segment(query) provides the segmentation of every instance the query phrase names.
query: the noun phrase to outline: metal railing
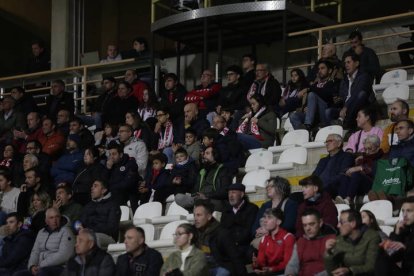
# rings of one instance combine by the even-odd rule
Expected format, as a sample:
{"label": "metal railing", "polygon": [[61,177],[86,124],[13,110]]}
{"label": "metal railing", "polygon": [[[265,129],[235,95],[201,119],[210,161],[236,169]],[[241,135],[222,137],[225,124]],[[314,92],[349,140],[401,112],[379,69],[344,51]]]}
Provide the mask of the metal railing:
{"label": "metal railing", "polygon": [[[107,63],[103,63],[79,66],[65,68],[28,74],[19,75],[8,77],[0,78],[0,92],[1,96],[8,95],[11,88],[17,86],[25,88],[26,92],[36,94],[34,98],[45,98],[49,93],[50,87],[49,83],[54,80],[61,79],[65,81],[66,85],[66,91],[73,92],[74,96],[76,112],[87,113],[87,100],[99,97],[96,95],[88,95],[88,85],[99,84],[102,80],[102,76],[112,76],[118,79],[123,78],[125,71],[129,69],[135,69],[144,71],[150,73],[152,72],[152,65],[154,65],[154,71],[158,72],[159,64],[159,60],[155,58],[154,63],[149,59],[136,60],[134,59],[128,59]],[[153,87],[158,93],[158,80],[155,74]],[[44,105],[44,102],[40,101],[39,105]]]}
{"label": "metal railing", "polygon": [[[307,30],[297,32],[289,33],[288,37],[292,38],[307,35],[312,35],[316,36],[316,45],[313,45],[305,47],[291,49],[287,51],[289,55],[317,50],[317,57],[320,58],[322,53],[322,47],[327,44],[323,44],[325,35],[331,32],[339,33],[353,27],[357,27],[359,28],[363,26],[373,25],[383,23],[391,24],[394,23],[400,25],[402,22],[414,19],[414,11],[405,13],[382,17],[371,19],[357,21],[341,24]],[[379,40],[395,36],[408,35],[412,34],[414,31],[408,31],[394,32],[368,37],[369,36],[364,37],[364,41]],[[398,53],[400,52],[413,51],[414,48],[406,48],[408,49],[394,50],[390,50],[376,53],[379,56],[383,56]],[[291,65],[286,69],[303,68],[313,66],[314,63],[306,63],[308,64]],[[414,68],[412,64],[411,66],[401,66],[390,68],[386,68],[386,70],[390,70],[398,68],[406,68],[404,69]],[[334,45],[339,46],[350,43],[347,39],[346,41],[335,42]],[[398,48],[396,44],[394,48]]]}

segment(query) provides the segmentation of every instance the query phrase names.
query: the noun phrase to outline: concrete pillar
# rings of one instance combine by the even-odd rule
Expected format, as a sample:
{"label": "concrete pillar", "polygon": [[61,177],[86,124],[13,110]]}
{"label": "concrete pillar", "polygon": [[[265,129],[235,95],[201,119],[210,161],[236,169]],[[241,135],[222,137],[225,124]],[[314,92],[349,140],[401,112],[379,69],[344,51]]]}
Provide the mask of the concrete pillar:
{"label": "concrete pillar", "polygon": [[69,8],[69,0],[55,0],[51,1],[51,9],[52,10],[51,15],[51,70],[56,69],[63,68],[68,66],[69,42],[69,17],[70,13]]}

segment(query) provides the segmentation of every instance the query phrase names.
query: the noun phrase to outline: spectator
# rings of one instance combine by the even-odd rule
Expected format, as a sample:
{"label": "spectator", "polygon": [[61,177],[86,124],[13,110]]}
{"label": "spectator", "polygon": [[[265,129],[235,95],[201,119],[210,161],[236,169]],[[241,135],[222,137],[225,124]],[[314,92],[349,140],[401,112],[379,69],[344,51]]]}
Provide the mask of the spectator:
{"label": "spectator", "polygon": [[382,249],[375,265],[375,275],[381,276],[390,275],[413,275],[414,270],[413,259],[413,255],[414,239],[413,235],[414,219],[414,197],[407,197],[403,203],[401,211],[403,215],[403,219],[397,223],[394,230],[390,235],[390,240],[386,241],[381,244]]}
{"label": "spectator", "polygon": [[197,241],[198,237],[196,228],[193,225],[186,223],[179,225],[176,230],[174,236],[174,241],[179,250],[172,253],[168,256],[166,260],[161,269],[160,275],[166,276],[170,274],[168,273],[180,272],[184,275],[194,275],[209,276],[207,264],[204,254],[197,246]]}
{"label": "spectator", "polygon": [[26,122],[27,124],[27,128],[23,130],[19,130],[15,129],[13,131],[13,137],[14,135],[13,144],[15,144],[17,148],[18,147],[19,152],[24,153],[26,150],[26,146],[28,142],[29,141],[34,140],[38,140],[42,132],[40,116],[39,113],[35,112],[32,112],[28,113]]}
{"label": "spectator", "polygon": [[360,211],[362,220],[362,223],[369,228],[374,230],[377,231],[377,232],[381,238],[382,241],[387,240],[389,239],[388,235],[382,231],[379,225],[375,216],[371,211],[367,210],[362,210],[364,211]]}
{"label": "spectator", "polygon": [[[221,110],[220,116],[221,116],[225,119],[226,125],[229,129],[235,132],[237,129],[239,122],[234,116],[234,112],[231,109],[223,107]],[[247,108],[247,103],[246,106]],[[214,125],[214,122],[213,123]]]}
{"label": "spectator", "polygon": [[80,166],[82,162],[84,153],[79,148],[80,141],[80,137],[76,134],[69,134],[66,144],[66,153],[61,156],[52,166],[50,170],[50,173],[54,181],[55,185],[60,182],[65,182],[72,183],[76,175],[75,173]]}
{"label": "spectator", "polygon": [[39,231],[28,262],[28,270],[17,272],[15,276],[34,275],[59,275],[63,270],[63,266],[73,254],[75,241],[74,237],[70,229],[62,224],[60,212],[54,208],[49,208],[46,212],[46,227]]}
{"label": "spectator", "polygon": [[102,138],[99,142],[99,149],[107,154],[108,149],[108,145],[113,141],[117,141],[119,138],[118,133],[119,135],[119,126],[116,124],[112,124],[106,123],[104,127],[104,132],[103,130]]}
{"label": "spectator", "polygon": [[316,122],[315,118],[318,113],[319,117],[319,121],[321,125],[327,125],[329,121],[326,114],[326,108],[334,106],[334,97],[338,92],[338,84],[336,79],[331,78],[333,66],[329,61],[322,60],[317,64],[318,70],[318,78],[308,89],[307,100],[302,110],[302,112],[298,111],[289,116],[291,122],[294,129],[304,128],[310,131]]}
{"label": "spectator", "polygon": [[277,123],[277,115],[270,109],[265,105],[270,102],[266,100],[261,94],[255,94],[250,97],[250,103],[252,111],[248,113],[242,117],[242,122],[239,126],[236,132],[238,133],[238,138],[241,143],[246,150],[254,149],[259,148],[267,148],[273,145],[275,140],[276,135]]}
{"label": "spectator", "polygon": [[[138,105],[143,103],[143,97],[144,91],[149,88],[148,87],[146,83],[140,80],[136,71],[132,69],[128,69],[125,73],[124,80],[132,86],[132,96],[137,100],[138,104]],[[136,109],[137,108],[133,109],[136,110]]]}
{"label": "spectator", "polygon": [[191,128],[196,132],[196,136],[198,140],[202,140],[202,135],[204,130],[210,128],[210,123],[203,117],[199,113],[198,106],[194,103],[187,103],[184,108],[184,122],[180,122],[177,126],[177,137],[173,138],[176,143],[184,143],[184,133],[186,129]]}
{"label": "spectator", "polygon": [[106,53],[106,57],[103,59],[101,59],[100,63],[107,63],[117,61],[123,60],[121,54],[118,53],[118,49],[117,45],[113,44],[108,44]]}
{"label": "spectator", "polygon": [[140,139],[136,139],[133,135],[133,131],[131,126],[127,124],[121,124],[119,128],[119,141],[124,145],[123,152],[135,160],[138,168],[138,172],[141,177],[144,177],[146,171],[148,159],[148,152],[145,143]]}
{"label": "spectator", "polygon": [[347,169],[345,173],[348,177],[344,178],[338,190],[338,195],[335,200],[336,204],[344,203],[349,205],[353,200],[356,195],[363,196],[367,194],[371,189],[375,174],[376,161],[383,157],[383,153],[379,146],[380,146],[380,141],[378,135],[368,135],[363,142],[365,151],[363,155],[355,159],[355,165]]}
{"label": "spectator", "polygon": [[22,131],[25,126],[25,122],[24,115],[18,111],[14,109],[15,103],[15,99],[10,96],[6,96],[2,101],[2,108],[0,112],[0,142],[5,143],[11,143],[13,139],[13,131],[14,129]]}
{"label": "spectator", "polygon": [[256,94],[262,95],[264,99],[264,103],[272,110],[277,110],[275,109],[279,103],[282,93],[279,82],[271,75],[271,70],[269,64],[260,63],[256,65],[256,71],[255,69],[256,76],[255,80],[251,86],[247,94],[247,100],[250,101],[251,97]]}
{"label": "spectator", "polygon": [[338,275],[373,275],[376,264],[376,260],[379,249],[380,238],[377,232],[364,226],[359,212],[355,210],[349,209],[341,212],[338,227],[341,234],[335,239],[328,239],[326,242],[326,251],[324,258],[325,268],[329,274]]}
{"label": "spectator", "polygon": [[384,130],[383,135],[381,142],[381,149],[382,149],[384,153],[388,153],[391,145],[396,145],[398,142],[398,138],[396,134],[394,133],[394,129],[397,121],[401,119],[407,119],[410,108],[407,102],[400,99],[397,99],[396,101],[392,103],[389,110],[390,110],[390,119],[392,122],[391,124],[387,126]]}
{"label": "spectator", "polygon": [[135,137],[135,139],[139,139],[143,141],[145,144],[148,151],[150,151],[156,148],[156,141],[157,143],[155,136],[152,131],[149,127],[142,119],[140,115],[135,111],[128,111],[125,116],[125,124],[130,125],[133,131],[133,137]]}
{"label": "spectator", "polygon": [[25,73],[32,73],[51,70],[50,69],[50,55],[46,49],[45,48],[44,42],[40,40],[33,40],[31,44],[32,54],[30,58],[28,59],[26,67]]}
{"label": "spectator", "polygon": [[69,134],[69,129],[70,125],[69,123],[71,119],[71,115],[72,116],[69,110],[65,109],[62,109],[58,111],[56,118],[56,122],[58,131],[61,132],[66,138]]}
{"label": "spectator", "polygon": [[252,228],[252,234],[257,238],[262,236],[268,232],[261,231],[264,230],[260,228],[260,220],[263,216],[265,211],[270,208],[271,209],[278,208],[282,210],[284,214],[284,219],[281,225],[282,228],[292,233],[295,233],[295,227],[298,204],[297,202],[289,198],[291,191],[291,187],[289,181],[286,179],[278,176],[268,179],[266,187],[266,195],[270,200],[262,204],[256,216],[255,221]]}
{"label": "spectator", "polygon": [[163,264],[163,259],[161,254],[157,251],[153,249],[148,247],[145,243],[145,233],[143,229],[139,227],[130,226],[125,233],[125,241],[126,253],[121,255],[118,257],[116,266],[117,270],[117,276],[129,276],[138,273],[143,276],[160,275],[160,271]]}
{"label": "spectator", "polygon": [[183,147],[187,152],[190,157],[194,160],[197,166],[199,165],[200,153],[201,146],[200,142],[197,138],[197,134],[193,129],[189,128],[188,127],[185,131],[185,142],[183,146]]}
{"label": "spectator", "polygon": [[[132,110],[137,110],[138,106],[138,102],[133,95],[133,89],[130,83],[126,81],[122,81],[118,83],[117,94],[115,97],[111,97],[103,108],[102,117],[103,122],[106,123],[118,125],[125,121],[125,115],[127,111]],[[115,105],[118,108],[114,108]]]}
{"label": "spectator", "polygon": [[343,66],[342,62],[338,57],[336,53],[336,48],[335,44],[331,43],[326,43],[328,44],[323,45],[322,50],[321,57],[312,68],[307,77],[307,80],[312,84],[319,81],[318,72],[319,69],[318,66],[321,61],[326,61],[333,65],[333,70],[328,78],[333,79],[343,79]]}
{"label": "spectator", "polygon": [[50,195],[43,191],[35,191],[30,200],[30,204],[28,212],[29,216],[25,218],[25,228],[32,230],[36,235],[45,225],[45,219],[46,211],[51,205],[51,200]]}
{"label": "spectator", "polygon": [[219,94],[221,88],[221,84],[214,82],[214,75],[213,71],[209,69],[206,69],[202,72],[200,80],[200,84],[196,86],[193,90],[188,92],[183,100],[187,103],[194,103],[198,108],[199,113],[201,118],[206,118],[207,114],[212,111],[215,111]]}
{"label": "spectator", "polygon": [[184,208],[191,209],[196,199],[207,199],[211,200],[216,211],[223,211],[225,202],[227,199],[227,188],[231,183],[231,177],[220,162],[221,158],[219,153],[216,148],[210,146],[206,148],[203,154],[203,168],[200,170],[199,175],[193,189],[193,193],[191,196],[187,194],[176,194],[175,199],[176,203]]}
{"label": "spectator", "polygon": [[233,236],[235,243],[235,248],[239,251],[239,255],[244,257],[243,260],[245,264],[250,263],[249,249],[251,240],[250,230],[252,227],[259,208],[254,204],[249,202],[249,200],[245,192],[246,187],[242,184],[238,183],[233,183],[228,188],[228,199],[229,203],[222,214],[221,221],[221,226],[229,231]]}
{"label": "spectator", "polygon": [[307,209],[302,214],[301,218],[304,231],[303,237],[299,237],[294,247],[291,259],[287,265],[285,271],[285,275],[290,276],[297,275],[301,276],[308,275],[319,275],[325,271],[324,262],[325,244],[327,240],[336,238],[336,231],[331,227],[324,225],[324,223],[320,213],[314,209]]}
{"label": "spectator", "polygon": [[303,71],[299,69],[293,69],[290,73],[291,78],[287,85],[282,93],[277,109],[279,117],[281,117],[285,114],[294,111],[302,106],[303,100],[306,96],[308,89],[309,85],[306,79],[305,75]]}
{"label": "spectator", "polygon": [[95,140],[93,135],[90,130],[86,128],[82,120],[79,117],[75,117],[70,120],[69,125],[69,133],[72,135],[78,135],[80,140],[78,145],[79,149],[83,151],[87,148],[94,146],[95,142]]}
{"label": "spectator", "polygon": [[360,70],[368,74],[371,80],[370,83],[371,84],[373,80],[380,80],[381,69],[378,57],[374,50],[365,46],[362,42],[363,42],[363,38],[361,32],[355,29],[349,36],[351,47],[343,54],[342,60],[345,60],[348,54],[354,54],[358,55],[360,62]]}
{"label": "spectator", "polygon": [[93,181],[100,178],[104,179],[108,179],[108,172],[106,168],[99,161],[99,150],[94,147],[86,149],[83,158],[83,164],[81,164],[76,173],[76,176],[74,180],[72,185],[73,195],[73,200],[83,206],[91,201],[91,195],[90,193]]}
{"label": "spectator", "polygon": [[13,87],[10,92],[11,97],[15,100],[14,109],[17,112],[19,112],[25,116],[23,117],[27,117],[28,114],[32,112],[37,112],[38,108],[36,103],[31,93],[25,93],[25,91],[23,87],[17,86],[18,87]]}
{"label": "spectator", "polygon": [[221,112],[221,108],[223,107],[231,109],[235,112],[237,117],[241,117],[242,113],[246,104],[245,89],[241,80],[242,74],[243,76],[242,69],[236,65],[232,65],[226,69],[227,82],[227,86],[222,88],[219,93],[219,97],[217,105],[215,111],[218,116]]}
{"label": "spectator", "polygon": [[24,171],[25,173],[25,171],[39,166],[39,160],[37,156],[33,154],[25,154],[23,158],[23,163],[18,165],[16,176],[19,176],[13,180],[13,184],[16,188],[20,188],[23,183],[24,185],[25,179]]}
{"label": "spectator", "polygon": [[39,141],[42,147],[42,151],[50,156],[54,161],[58,159],[64,149],[65,145],[65,137],[61,133],[56,130],[56,126],[52,119],[48,118],[44,118],[42,122],[42,132],[39,137]]}
{"label": "spectator", "polygon": [[39,170],[42,176],[45,183],[48,183],[49,179],[49,172],[52,162],[51,157],[47,154],[43,152],[42,148],[42,144],[37,140],[31,140],[27,142],[26,149],[26,154],[32,154],[36,156],[38,160],[38,165],[36,166]]}
{"label": "spectator", "polygon": [[344,148],[345,151],[350,152],[356,154],[365,152],[364,143],[365,139],[370,135],[377,135],[381,139],[383,136],[383,132],[381,128],[375,127],[376,119],[376,111],[369,108],[363,108],[358,112],[356,120],[357,121],[357,125],[361,130],[354,133],[349,137],[347,145]]}
{"label": "spectator", "polygon": [[6,144],[3,149],[2,159],[0,159],[0,167],[7,167],[10,171],[12,176],[11,180],[16,184],[19,177],[18,176],[18,171],[21,166],[21,159],[19,154],[17,150],[13,144]]}
{"label": "spectator", "polygon": [[102,249],[106,249],[109,244],[114,243],[118,239],[119,224],[121,213],[119,205],[114,199],[109,191],[105,180],[95,180],[92,185],[91,194],[92,201],[87,204],[83,209],[80,218],[81,228],[88,228],[92,230],[96,233],[97,241],[97,246]]}
{"label": "spectator", "polygon": [[0,226],[5,224],[6,220],[7,214],[17,211],[18,197],[19,199],[20,189],[13,187],[11,182],[12,176],[10,170],[6,167],[0,166],[0,189],[1,193],[0,208]]}
{"label": "spectator", "polygon": [[148,88],[143,91],[142,100],[139,105],[137,111],[140,115],[143,121],[148,122],[149,125],[151,121],[153,123],[156,119],[156,112],[158,108],[158,101],[157,97],[155,93],[152,89]]}
{"label": "spectator", "polygon": [[147,41],[144,37],[136,37],[133,41],[133,48],[127,51],[125,51],[121,54],[123,59],[136,58],[134,59],[141,58],[148,58],[150,54],[150,53]]}
{"label": "spectator", "polygon": [[246,275],[246,269],[242,261],[241,256],[235,246],[235,242],[230,232],[222,227],[220,224],[212,215],[215,206],[207,200],[197,200],[194,206],[194,224],[197,229],[197,233],[199,237],[199,243],[206,257],[211,275]]}
{"label": "spectator", "polygon": [[18,271],[23,270],[27,267],[27,263],[30,256],[31,250],[35,240],[35,237],[31,231],[23,229],[23,218],[16,212],[12,212],[7,215],[6,222],[6,231],[7,235],[3,238],[3,245],[1,250],[0,265],[0,274],[4,276],[8,276],[13,275],[14,272]]}
{"label": "spectator", "polygon": [[355,121],[357,113],[360,109],[368,104],[371,96],[373,95],[372,88],[372,80],[368,74],[362,70],[359,70],[360,64],[360,57],[355,54],[350,53],[345,55],[344,59],[346,72],[346,76],[341,82],[339,90],[339,96],[335,96],[333,100],[336,105],[341,105],[342,108],[335,107],[329,108],[326,112],[328,120],[339,119],[335,123],[342,124],[345,128],[354,129],[355,127]]}
{"label": "spectator", "polygon": [[78,220],[81,214],[82,210],[82,205],[76,202],[72,198],[73,196],[71,187],[66,183],[60,183],[56,189],[56,196],[52,206],[60,211],[61,215],[65,216],[71,222]]}
{"label": "spectator", "polygon": [[111,193],[114,200],[120,205],[126,205],[127,201],[130,201],[133,212],[138,208],[138,181],[142,179],[139,175],[137,166],[134,159],[130,159],[128,154],[124,153],[122,145],[119,145],[114,141],[109,144],[109,156],[106,162],[106,167],[109,171],[108,189]]}
{"label": "spectator", "polygon": [[169,109],[165,107],[158,109],[156,113],[157,122],[154,129],[154,134],[158,141],[157,150],[164,153],[168,159],[168,163],[173,163],[173,146],[174,140],[177,136],[177,131],[170,118]]}
{"label": "spectator", "polygon": [[[256,75],[255,71],[257,59],[256,58],[253,54],[244,54],[242,57],[242,68],[244,72],[244,74],[242,78],[243,83],[242,85],[244,88],[245,93],[247,92],[255,80],[256,79]],[[247,105],[247,100],[246,103]]]}
{"label": "spectator", "polygon": [[65,89],[65,84],[62,80],[58,79],[53,81],[52,80],[51,89],[51,93],[46,99],[46,105],[44,110],[44,114],[51,118],[56,118],[59,110],[64,109],[68,110],[72,115],[74,111],[74,100],[72,94],[64,91]]}
{"label": "spectator", "polygon": [[299,185],[303,186],[303,190],[304,202],[301,203],[298,208],[296,223],[296,237],[302,237],[304,233],[302,222],[302,214],[308,209],[315,209],[320,213],[324,223],[332,227],[336,226],[338,221],[338,217],[337,210],[329,194],[323,191],[323,184],[320,178],[314,175],[311,175],[299,181]]}
{"label": "spectator", "polygon": [[337,195],[338,189],[345,176],[344,174],[348,168],[352,167],[354,163],[353,156],[349,153],[343,151],[343,141],[341,136],[337,134],[329,134],[326,139],[325,143],[328,154],[328,156],[320,159],[313,173],[315,175],[319,177],[322,181],[324,190],[330,193],[333,197]]}
{"label": "spectator", "polygon": [[284,271],[292,255],[293,248],[295,243],[295,237],[290,233],[280,227],[284,218],[283,211],[276,208],[274,209],[267,209],[264,214],[264,226],[267,231],[267,233],[260,242],[257,258],[253,255],[252,259],[254,272],[257,274],[276,274],[274,275],[284,274]]}
{"label": "spectator", "polygon": [[179,122],[183,118],[184,114],[183,112],[185,103],[184,99],[187,93],[186,88],[180,83],[176,74],[172,73],[167,73],[164,77],[164,89],[161,90],[160,101],[161,106],[169,108],[171,120],[175,123]]}
{"label": "spectator", "polygon": [[400,119],[396,124],[394,128],[398,138],[398,144],[391,147],[389,154],[389,159],[398,158],[404,157],[410,162],[411,166],[414,166],[414,146],[413,148],[414,142],[414,124],[411,120],[407,119]]}
{"label": "spectator", "polygon": [[91,116],[83,115],[79,116],[82,120],[87,126],[91,126],[96,125],[96,131],[102,130],[104,123],[102,117],[103,112],[109,108],[108,105],[111,102],[112,98],[116,96],[116,82],[115,78],[111,77],[104,77],[101,84],[102,84],[101,89],[102,91],[98,98],[95,101],[93,105],[91,105]]}
{"label": "spectator", "polygon": [[[414,56],[414,50],[410,49],[412,50],[410,50],[399,52],[401,63],[402,66],[409,66],[414,64],[414,61],[412,57],[409,55]],[[414,47],[414,32],[412,32],[411,35],[410,39],[411,41],[403,43],[398,45],[398,50],[402,50],[409,49]],[[402,27],[408,27],[410,31],[413,31],[414,29],[414,24],[410,24],[412,25],[404,26]]]}
{"label": "spectator", "polygon": [[101,249],[97,247],[97,239],[95,234],[93,230],[87,229],[81,229],[76,238],[75,251],[76,255],[69,259],[66,265],[65,269],[60,276],[77,276],[75,275],[94,276],[98,275],[101,276],[111,276],[115,275],[115,265],[111,255],[110,255]]}
{"label": "spectator", "polygon": [[164,204],[165,200],[164,196],[159,196],[158,191],[167,185],[169,180],[170,176],[169,170],[166,170],[165,167],[167,163],[167,158],[163,153],[159,153],[151,156],[151,160],[152,164],[151,169],[149,168],[147,169],[147,173],[145,177],[145,182],[141,182],[141,183],[138,189],[140,205],[148,202],[153,194],[153,200],[158,201]]}

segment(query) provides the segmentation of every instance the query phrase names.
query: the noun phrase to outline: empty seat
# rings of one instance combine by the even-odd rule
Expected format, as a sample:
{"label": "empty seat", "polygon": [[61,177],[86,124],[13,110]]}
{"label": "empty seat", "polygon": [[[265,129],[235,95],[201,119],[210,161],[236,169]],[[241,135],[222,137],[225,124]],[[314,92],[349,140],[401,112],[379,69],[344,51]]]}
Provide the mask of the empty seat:
{"label": "empty seat", "polygon": [[266,150],[267,151],[262,151],[256,152],[250,155],[247,160],[245,166],[245,171],[248,172],[253,170],[262,169],[269,165],[273,163],[273,156],[272,152],[270,152]]}
{"label": "empty seat", "polygon": [[162,206],[160,202],[149,202],[139,206],[135,212],[133,220],[133,224],[138,227],[140,224],[151,223],[151,219],[154,217],[158,217],[162,215]]}
{"label": "empty seat", "polygon": [[386,225],[380,225],[380,229],[388,236],[394,231],[394,228],[390,226]]}
{"label": "empty seat", "polygon": [[384,90],[382,96],[386,104],[390,104],[394,102],[394,101],[398,99],[405,100],[405,101],[409,99],[409,86],[405,84],[392,84]]}
{"label": "empty seat", "polygon": [[289,116],[285,121],[284,124],[283,129],[287,131],[288,132],[292,131],[294,130],[293,126],[290,121],[290,120]]}
{"label": "empty seat", "polygon": [[343,130],[342,126],[336,125],[332,125],[320,129],[317,133],[315,138],[313,142],[304,143],[302,146],[306,148],[310,148],[323,147],[325,146],[325,141],[329,134],[337,134],[341,136],[342,138],[343,134]]}
{"label": "empty seat", "polygon": [[394,84],[401,84],[407,81],[407,71],[403,69],[397,69],[385,73],[381,78],[380,84],[374,84],[372,89],[376,92],[378,92],[387,88],[391,85]]}
{"label": "empty seat", "polygon": [[156,248],[174,246],[174,242],[173,235],[175,233],[176,229],[179,225],[184,223],[188,223],[188,221],[186,220],[177,220],[179,221],[174,221],[169,223],[165,225],[161,231],[161,232],[159,240],[156,240],[147,242],[148,246],[152,248]]}
{"label": "empty seat", "polygon": [[129,221],[130,219],[130,213],[129,208],[130,207],[124,205],[120,206],[121,211],[121,215],[120,219],[121,223],[123,221]]}
{"label": "empty seat", "polygon": [[383,225],[385,220],[389,219],[393,217],[392,212],[393,211],[392,204],[390,201],[386,200],[374,200],[376,201],[371,201],[365,204],[361,207],[360,211],[367,210],[371,211],[375,216],[379,224]]}
{"label": "empty seat", "polygon": [[272,164],[265,167],[267,169],[271,171],[278,170],[294,169],[294,163],[299,164],[305,164],[307,160],[307,149],[303,147],[292,147],[294,148],[289,148],[283,151],[281,154],[277,164]]}
{"label": "empty seat", "polygon": [[282,140],[281,145],[279,146],[273,146],[268,148],[268,151],[275,152],[281,152],[288,148],[291,148],[296,146],[297,145],[301,145],[305,143],[309,142],[309,133],[307,130],[301,129],[297,129],[299,130],[294,130],[286,133]]}
{"label": "empty seat", "polygon": [[267,180],[270,178],[270,174],[269,170],[265,169],[258,169],[260,170],[256,170],[248,172],[243,178],[242,182],[246,187],[249,186],[266,187]]}
{"label": "empty seat", "polygon": [[169,222],[186,219],[186,218],[189,213],[187,210],[180,206],[175,202],[172,202],[165,216],[163,216],[153,217],[151,220],[153,224],[169,223]]}

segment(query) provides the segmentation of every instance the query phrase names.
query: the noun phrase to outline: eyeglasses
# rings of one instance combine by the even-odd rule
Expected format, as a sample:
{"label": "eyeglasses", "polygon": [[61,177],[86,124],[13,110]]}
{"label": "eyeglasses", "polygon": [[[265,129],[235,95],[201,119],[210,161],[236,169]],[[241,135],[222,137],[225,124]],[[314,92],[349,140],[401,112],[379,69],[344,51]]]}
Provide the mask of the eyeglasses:
{"label": "eyeglasses", "polygon": [[179,233],[176,233],[172,234],[174,238],[179,237],[183,236],[181,235],[189,234],[185,232],[181,233],[177,232]]}
{"label": "eyeglasses", "polygon": [[157,114],[156,117],[158,118],[166,115],[167,114],[162,113],[164,114]]}

